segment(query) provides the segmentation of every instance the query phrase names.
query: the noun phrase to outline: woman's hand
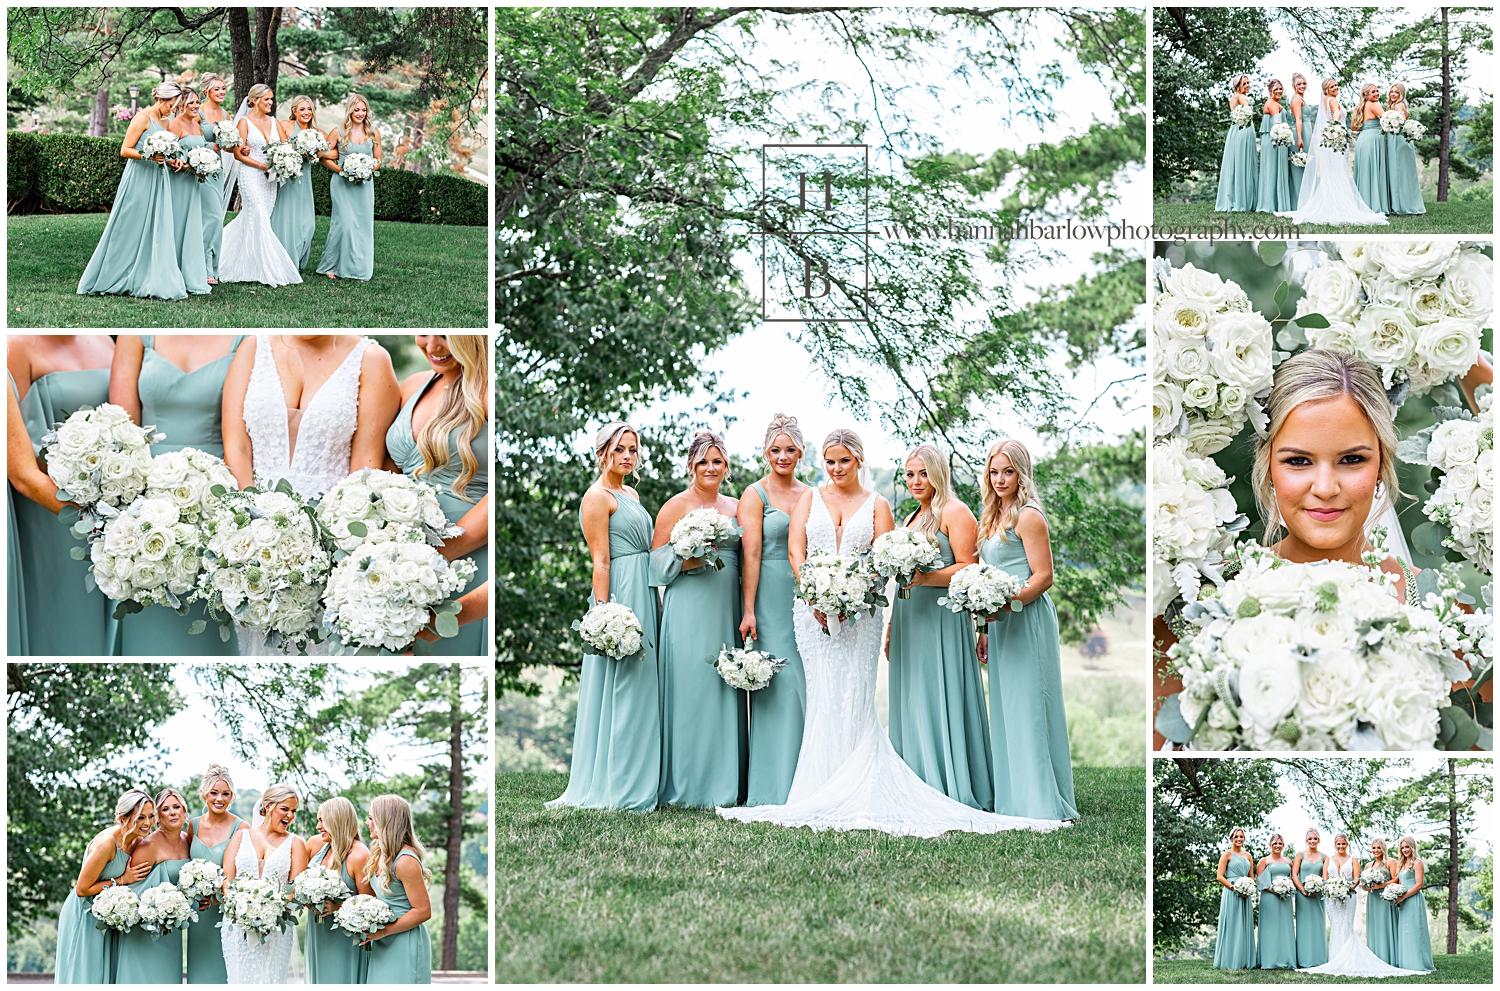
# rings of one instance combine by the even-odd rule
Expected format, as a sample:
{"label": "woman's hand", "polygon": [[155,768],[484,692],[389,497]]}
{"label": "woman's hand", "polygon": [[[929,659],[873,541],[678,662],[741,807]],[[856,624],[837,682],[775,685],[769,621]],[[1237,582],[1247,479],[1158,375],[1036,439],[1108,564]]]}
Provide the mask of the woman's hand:
{"label": "woman's hand", "polygon": [[983,632],[978,635],[977,644],[977,652],[978,658],[981,664],[987,664],[988,658],[988,636],[987,632]]}
{"label": "woman's hand", "polygon": [[387,933],[389,926],[385,926],[371,934],[361,942],[360,946],[367,946],[379,939],[384,937]]}
{"label": "woman's hand", "polygon": [[123,875],[119,878],[117,883],[130,884],[140,881],[149,875],[154,865],[146,861],[129,865]]}
{"label": "woman's hand", "polygon": [[742,641],[746,641],[758,639],[758,631],[756,617],[753,611],[746,611],[743,616],[739,627],[739,631]]}
{"label": "woman's hand", "polygon": [[825,632],[828,632],[828,617],[822,612],[817,610],[813,610],[814,617]]}
{"label": "woman's hand", "polygon": [[200,900],[197,910],[202,911],[218,903],[217,896],[211,895]]}

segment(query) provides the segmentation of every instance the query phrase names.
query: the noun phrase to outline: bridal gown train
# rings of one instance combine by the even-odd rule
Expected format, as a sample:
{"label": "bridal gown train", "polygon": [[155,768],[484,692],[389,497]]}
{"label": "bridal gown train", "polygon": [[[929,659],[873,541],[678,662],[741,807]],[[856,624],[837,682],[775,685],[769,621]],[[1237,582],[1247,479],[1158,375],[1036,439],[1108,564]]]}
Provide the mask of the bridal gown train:
{"label": "bridal gown train", "polygon": [[[295,927],[269,935],[262,943],[258,937],[226,922],[220,931],[223,953],[229,984],[284,984],[288,982],[288,971],[296,936]],[[260,865],[254,844],[248,834],[242,837],[234,862],[236,873],[272,880],[281,885],[286,885],[290,873],[292,838],[289,834],[279,846],[267,853],[264,865]]]}
{"label": "bridal gown train", "polygon": [[[241,165],[238,182],[241,198],[241,212],[223,229],[218,278],[220,282],[259,282],[272,287],[303,282],[296,265],[270,225],[278,188],[267,172]],[[265,163],[266,136],[248,117],[246,153],[258,162]]]}
{"label": "bridal gown train", "polygon": [[1296,223],[1379,226],[1388,225],[1387,216],[1366,204],[1353,180],[1348,152],[1332,150],[1321,143],[1321,129],[1332,120],[1343,125],[1345,112],[1341,106],[1336,116],[1331,113],[1331,101],[1325,95],[1320,101],[1313,128],[1314,144],[1303,176],[1296,206],[1292,211],[1276,211],[1277,216],[1289,217]]}
{"label": "bridal gown train", "polygon": [[[1327,897],[1326,913],[1330,924],[1330,957],[1327,963],[1311,968],[1300,968],[1303,972],[1369,978],[1379,978],[1413,975],[1426,972],[1403,969],[1389,965],[1376,956],[1353,930],[1359,899],[1363,893],[1357,889],[1343,902]],[[1339,873],[1353,884],[1352,859],[1340,868]]]}
{"label": "bridal gown train", "polygon": [[[902,836],[936,837],[947,831],[990,833],[1011,830],[1052,831],[1065,823],[986,813],[966,806],[924,783],[897,754],[875,712],[875,688],[883,625],[880,611],[844,625],[835,637],[824,632],[805,603],[794,606],[795,634],[807,681],[806,720],[796,768],[786,805],[717,809],[727,819],[836,830],[871,829]],[[815,490],[807,530],[807,550],[865,552],[873,541],[875,496],[871,495],[846,525],[841,539],[819,492]]]}

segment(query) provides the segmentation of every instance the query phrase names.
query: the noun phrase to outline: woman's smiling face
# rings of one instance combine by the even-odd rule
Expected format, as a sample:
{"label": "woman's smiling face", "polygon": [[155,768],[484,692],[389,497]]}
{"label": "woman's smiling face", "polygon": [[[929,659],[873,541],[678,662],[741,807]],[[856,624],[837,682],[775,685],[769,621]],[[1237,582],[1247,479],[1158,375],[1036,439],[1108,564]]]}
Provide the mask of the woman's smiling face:
{"label": "woman's smiling face", "polygon": [[1309,547],[1325,551],[1344,547],[1359,539],[1373,505],[1381,467],[1379,439],[1360,406],[1347,394],[1328,399],[1303,403],[1290,412],[1272,441],[1270,472],[1277,508],[1290,534]]}

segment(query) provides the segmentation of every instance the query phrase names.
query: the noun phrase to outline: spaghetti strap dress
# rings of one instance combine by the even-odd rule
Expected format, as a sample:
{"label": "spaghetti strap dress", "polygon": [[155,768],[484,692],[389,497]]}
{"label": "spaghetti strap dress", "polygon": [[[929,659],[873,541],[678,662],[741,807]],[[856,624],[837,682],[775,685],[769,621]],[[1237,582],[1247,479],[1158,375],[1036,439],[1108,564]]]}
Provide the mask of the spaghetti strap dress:
{"label": "spaghetti strap dress", "polygon": [[[296,179],[282,186],[278,191],[271,217],[271,227],[299,271],[305,268],[309,259],[315,227],[313,188],[315,166],[321,171],[325,171],[318,162],[305,162],[301,175]],[[299,123],[297,130],[304,130]]]}
{"label": "spaghetti strap dress", "polygon": [[[103,234],[78,284],[77,294],[117,294],[173,300],[186,298],[189,290],[178,260],[170,169],[145,159],[127,159]],[[140,152],[151,133],[164,130],[153,118],[134,147]]]}
{"label": "spaghetti strap dress", "polygon": [[[1213,967],[1217,969],[1253,969],[1256,965],[1255,920],[1255,906],[1252,900],[1226,888],[1221,893]],[[1250,875],[1252,865],[1247,857],[1231,853],[1224,875],[1232,882],[1238,878]]]}
{"label": "spaghetti strap dress", "polygon": [[[203,239],[207,277],[217,279],[223,232],[225,208],[223,197],[223,187],[229,172],[229,163],[234,160],[221,151],[220,156],[223,167],[217,177],[205,180],[199,187],[201,202],[200,213],[203,224]],[[206,144],[215,144],[214,124],[202,119],[200,110],[201,129]]]}
{"label": "spaghetti strap dress", "polygon": [[1382,888],[1367,891],[1364,900],[1366,908],[1366,944],[1379,960],[1396,967],[1399,926],[1397,907],[1381,898]]}
{"label": "spaghetti strap dress", "polygon": [[[432,984],[431,965],[431,943],[428,925],[424,922],[416,927],[375,941],[371,946],[367,974],[363,982],[369,984]],[[394,875],[394,863],[389,885],[377,874],[370,880],[376,895],[387,904],[398,918],[412,907],[403,883]],[[417,858],[411,850],[403,850],[396,856]]]}
{"label": "spaghetti strap dress", "polygon": [[772,506],[764,487],[756,482],[755,489],[763,505],[761,556],[755,610],[758,637],[755,647],[787,662],[766,687],[749,694],[749,761],[746,805],[785,805],[796,768],[801,745],[806,708],[806,678],[795,637],[792,609],[797,589],[788,557],[789,515]]}
{"label": "spaghetti strap dress", "polygon": [[[1302,968],[1320,966],[1329,962],[1327,919],[1324,896],[1309,897],[1298,892],[1294,894],[1297,967]],[[1304,857],[1301,864],[1300,878],[1305,883],[1306,878],[1315,875],[1322,875],[1323,859],[1311,863]]]}
{"label": "spaghetti strap dress", "polygon": [[[115,984],[115,969],[118,956],[119,935],[116,931],[97,929],[91,910],[93,898],[78,897],[76,890],[70,889],[58,915],[55,973],[55,984]],[[116,846],[113,858],[99,874],[100,881],[119,878],[126,870],[129,858],[125,851]]]}
{"label": "spaghetti strap dress", "polygon": [[[139,926],[120,936],[115,984],[165,984],[178,985],[182,984],[185,930],[179,929],[156,937]],[[176,885],[181,868],[188,860],[169,860],[157,864],[146,878],[130,886],[138,896],[148,890],[163,884]]]}
{"label": "spaghetti strap dress", "polygon": [[[204,203],[203,190],[211,184],[206,180],[200,183],[196,174],[190,167],[177,171],[167,170],[172,199],[173,221],[173,233],[178,265],[183,277],[184,287],[189,294],[210,294],[211,288],[206,280],[208,276],[204,240],[203,207]],[[203,147],[207,143],[199,132],[178,139],[184,156],[195,148]]]}
{"label": "spaghetti strap dress", "polygon": [[[373,951],[366,952],[350,934],[336,927],[332,916],[321,920],[309,909],[306,925],[305,961],[307,982],[313,984],[367,984],[367,970]],[[339,871],[342,881],[351,893],[358,891],[355,880],[349,872],[347,863],[341,863]],[[317,861],[326,867],[329,850]]]}
{"label": "spaghetti strap dress", "polygon": [[[1396,908],[1398,926],[1396,940],[1397,959],[1394,965],[1406,970],[1429,972],[1434,970],[1426,901],[1424,895],[1420,892],[1403,900]],[[1399,881],[1409,891],[1416,883],[1414,868],[1407,868],[1399,873]]]}
{"label": "spaghetti strap dress", "polygon": [[1379,117],[1365,121],[1357,135],[1353,155],[1353,173],[1354,183],[1360,197],[1369,209],[1381,213],[1391,213],[1388,173],[1388,162],[1386,136],[1379,125]]}
{"label": "spaghetti strap dress", "polygon": [[[329,230],[317,269],[318,274],[334,274],[341,278],[369,280],[373,273],[374,241],[373,223],[374,185],[378,177],[358,183],[346,180],[341,173],[330,172],[330,188],[331,206]],[[356,153],[373,155],[373,138],[352,144],[341,134],[338,163],[341,167],[348,155]]]}
{"label": "spaghetti strap dress", "polygon": [[[222,949],[221,935],[218,925],[222,918],[222,908],[216,903],[206,908],[197,908],[198,921],[189,925],[187,932],[187,984],[228,984],[228,977]],[[194,822],[190,851],[192,859],[201,859],[223,867],[227,845],[243,820],[235,817],[236,823],[222,841],[212,846],[206,845],[199,836],[202,816]]]}

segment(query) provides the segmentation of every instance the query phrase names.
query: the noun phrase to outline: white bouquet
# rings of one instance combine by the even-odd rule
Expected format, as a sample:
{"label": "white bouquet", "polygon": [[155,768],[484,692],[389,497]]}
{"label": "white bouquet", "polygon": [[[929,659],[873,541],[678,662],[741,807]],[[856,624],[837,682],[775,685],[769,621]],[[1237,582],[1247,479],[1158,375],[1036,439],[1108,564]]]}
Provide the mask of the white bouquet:
{"label": "white bouquet", "polygon": [[341,877],[340,872],[321,865],[310,865],[293,880],[293,897],[299,904],[320,907],[327,901],[342,901],[351,894]]}
{"label": "white bouquet", "polygon": [[463,529],[448,522],[438,499],[436,486],[409,477],[403,474],[376,469],[361,469],[338,482],[321,497],[317,509],[318,520],[332,537],[338,551],[334,559],[341,560],[372,534],[392,525],[418,529],[428,544],[440,548],[446,538],[462,535]]}
{"label": "white bouquet", "polygon": [[1336,874],[1329,877],[1322,886],[1323,893],[1327,897],[1342,902],[1347,900],[1354,892],[1354,886],[1351,880],[1341,875]]}
{"label": "white bouquet", "polygon": [[[334,926],[352,935],[356,943],[360,943],[368,936],[378,931],[395,919],[394,911],[383,901],[373,895],[356,894],[344,901],[333,917]],[[363,948],[370,951],[370,944]]]}
{"label": "white bouquet", "polygon": [[197,176],[199,182],[203,182],[208,178],[219,176],[223,169],[220,153],[208,147],[196,147],[188,152],[186,160]]}
{"label": "white bouquet", "polygon": [[1432,750],[1439,736],[1440,710],[1448,706],[1449,683],[1468,677],[1468,667],[1453,653],[1463,639],[1458,581],[1452,571],[1424,571],[1421,582],[1436,591],[1419,592],[1417,603],[1400,603],[1392,593],[1393,578],[1375,567],[1384,556],[1383,547],[1365,556],[1366,567],[1338,562],[1292,563],[1251,542],[1238,547],[1242,571],[1216,589],[1208,587],[1182,611],[1188,627],[1168,652],[1185,687],[1165,704],[1179,711],[1182,721],[1158,718],[1158,728],[1175,742],[1206,750],[1333,750],[1337,749]]}
{"label": "white bouquet", "polygon": [[152,458],[146,480],[145,497],[168,499],[177,507],[181,521],[196,524],[219,508],[219,497],[237,489],[237,482],[221,458],[193,448],[184,448],[178,451],[158,454]]}
{"label": "white bouquet", "polygon": [[226,151],[240,144],[240,138],[236,124],[231,120],[227,119],[213,124],[214,141],[221,149]]}
{"label": "white bouquet", "polygon": [[322,590],[330,567],[330,555],[320,543],[317,520],[284,480],[275,491],[262,491],[254,487],[222,496],[219,508],[203,522],[202,572],[192,598],[208,603],[209,616],[217,620],[223,614],[221,637],[228,639],[228,616],[241,626],[264,631],[266,646],[305,649],[306,642],[321,640],[317,622]]}
{"label": "white bouquet", "polygon": [[1305,168],[1308,163],[1308,155],[1306,151],[1296,151],[1290,157],[1290,164],[1300,168]]}
{"label": "white bouquet", "polygon": [[828,618],[830,635],[837,635],[842,623],[863,614],[873,615],[875,606],[888,604],[877,588],[877,577],[863,558],[847,555],[836,555],[824,550],[814,550],[808,557],[799,572],[797,596],[812,609],[821,612]]}
{"label": "white bouquet", "polygon": [[1406,893],[1406,887],[1399,883],[1395,883],[1386,887],[1381,890],[1381,896],[1384,901],[1394,904]]}
{"label": "white bouquet", "polygon": [[1291,146],[1295,136],[1292,126],[1283,121],[1274,123],[1270,131],[1271,144],[1276,147]]}
{"label": "white bouquet", "polygon": [[1390,876],[1387,870],[1381,867],[1372,867],[1363,871],[1361,877],[1361,884],[1368,889],[1385,883],[1390,880]]}
{"label": "white bouquet", "polygon": [[938,603],[956,613],[966,611],[982,617],[999,614],[1008,601],[1013,612],[1022,612],[1023,604],[1017,597],[1026,586],[1027,582],[996,567],[981,562],[964,566],[950,579],[947,596],[939,598]]}
{"label": "white bouquet", "polygon": [[1255,878],[1245,875],[1235,879],[1232,883],[1232,889],[1239,897],[1250,899],[1253,903],[1259,901],[1259,890]]}
{"label": "white bouquet", "polygon": [[135,891],[125,885],[116,883],[93,897],[90,910],[96,919],[95,928],[99,930],[114,930],[125,933],[140,922],[139,899]]}
{"label": "white bouquet", "polygon": [[191,922],[198,922],[198,915],[178,887],[170,883],[164,883],[146,890],[140,895],[138,908],[140,923],[143,929],[152,934],[154,939],[169,932],[184,928]]}
{"label": "white bouquet", "polygon": [[[102,535],[103,525],[144,491],[152,459],[148,445],[165,437],[152,427],[138,427],[121,407],[107,403],[95,408],[81,407],[40,439],[48,475],[58,485],[57,499],[79,505],[82,516],[72,529],[73,535],[95,541]],[[76,548],[75,560],[83,558],[83,548]]]}
{"label": "white bouquet", "polygon": [[1288,876],[1277,876],[1269,884],[1267,890],[1283,899],[1287,899],[1294,893],[1296,889],[1292,879]]}
{"label": "white bouquet", "polygon": [[223,903],[223,918],[217,927],[222,928],[233,926],[258,937],[261,943],[273,932],[285,931],[290,926],[296,926],[295,907],[285,893],[282,886],[273,881],[242,874],[229,879]]}
{"label": "white bouquet", "polygon": [[1346,151],[1350,142],[1350,133],[1343,123],[1336,121],[1329,121],[1322,127],[1318,140],[1319,144],[1335,152],[1341,153]]}
{"label": "white bouquet", "polygon": [[1255,112],[1248,103],[1235,105],[1231,111],[1231,121],[1233,126],[1241,128],[1251,126],[1255,120]]}
{"label": "white bouquet", "polygon": [[417,530],[407,527],[389,527],[373,534],[333,568],[324,598],[323,626],[339,643],[332,650],[338,654],[346,647],[373,654],[383,650],[398,654],[410,647],[418,654],[429,652],[427,641],[416,641],[417,634],[429,625],[440,637],[453,637],[459,630],[456,614],[461,608],[456,600],[478,568],[466,557],[450,562],[428,544]]}
{"label": "white bouquet", "polygon": [[1196,599],[1203,578],[1222,584],[1226,553],[1232,549],[1234,536],[1248,525],[1248,518],[1239,512],[1228,487],[1232,481],[1209,455],[1195,456],[1184,437],[1173,437],[1155,445],[1150,493],[1152,519],[1153,615],[1162,615],[1179,595],[1188,602]]}
{"label": "white bouquet", "polygon": [[918,570],[930,570],[942,564],[941,548],[935,539],[920,531],[902,527],[887,532],[874,539],[869,554],[870,563],[882,578],[895,578],[899,588],[898,597],[910,599],[909,585]]}
{"label": "white bouquet", "polygon": [[102,538],[91,546],[91,573],[100,590],[109,598],[121,603],[116,610],[116,619],[136,610],[127,606],[128,601],[143,607],[159,603],[186,614],[186,598],[197,582],[200,565],[198,527],[181,521],[179,510],[170,499],[144,496],[137,499],[118,516],[106,523]]}
{"label": "white bouquet", "polygon": [[1494,495],[1492,391],[1481,385],[1478,417],[1463,408],[1439,406],[1432,410],[1437,422],[1398,444],[1397,456],[1406,463],[1427,465],[1442,473],[1433,496],[1421,507],[1430,521],[1413,530],[1413,542],[1419,551],[1441,554],[1441,547],[1457,552],[1486,574],[1493,568],[1494,553],[1492,500]]}
{"label": "white bouquet", "polygon": [[304,159],[302,153],[293,143],[281,139],[264,144],[264,156],[269,169],[265,176],[280,186],[300,178],[303,172]]}
{"label": "white bouquet", "polygon": [[1186,436],[1189,450],[1196,454],[1212,454],[1224,448],[1250,418],[1263,427],[1266,417],[1255,400],[1268,396],[1272,385],[1274,347],[1270,322],[1252,310],[1248,297],[1238,285],[1188,264],[1178,269],[1159,268],[1152,332],[1156,357],[1152,365],[1152,434],[1157,441],[1173,435]]}
{"label": "white bouquet", "polygon": [[375,166],[375,159],[362,153],[352,153],[344,157],[341,166],[341,174],[346,180],[356,184],[370,180],[379,174]]}
{"label": "white bouquet", "polygon": [[200,859],[192,859],[180,869],[177,886],[186,897],[197,903],[207,898],[219,895],[224,881],[224,874],[219,865]]}
{"label": "white bouquet", "polygon": [[[180,142],[177,136],[168,130],[160,130],[150,134],[143,144],[141,153],[144,160],[150,161],[160,167],[165,167],[165,162],[182,157]],[[154,158],[158,155],[162,155],[164,160],[158,163]]]}
{"label": "white bouquet", "polygon": [[1325,880],[1319,875],[1310,875],[1302,879],[1303,890],[1310,896],[1315,896],[1323,893],[1325,889]]}
{"label": "white bouquet", "polygon": [[643,629],[637,616],[630,608],[612,599],[607,603],[595,603],[580,621],[574,621],[572,628],[578,630],[585,646],[600,656],[621,659],[633,657],[639,654],[642,647]]}
{"label": "white bouquet", "polygon": [[1401,134],[1405,123],[1405,116],[1398,110],[1388,110],[1383,113],[1379,119],[1380,128],[1384,133],[1394,135]]}
{"label": "white bouquet", "polygon": [[292,143],[299,152],[310,160],[316,159],[319,154],[330,150],[330,146],[324,134],[315,127],[304,129],[299,129],[296,133]]}
{"label": "white bouquet", "polygon": [[1412,118],[1405,121],[1402,127],[1402,135],[1409,141],[1415,142],[1421,139],[1425,134],[1427,129],[1419,120]]}
{"label": "white bouquet", "polygon": [[709,658],[708,663],[713,664],[723,681],[731,688],[748,691],[756,691],[768,686],[772,678],[786,663],[786,659],[778,659],[768,652],[753,649],[753,640],[747,640],[744,648],[733,648],[726,644],[716,658]]}
{"label": "white bouquet", "polygon": [[719,570],[725,566],[719,554],[719,544],[727,545],[739,537],[743,531],[732,518],[721,514],[715,509],[704,508],[688,512],[672,528],[669,541],[675,555],[683,561],[697,557],[709,563]]}

